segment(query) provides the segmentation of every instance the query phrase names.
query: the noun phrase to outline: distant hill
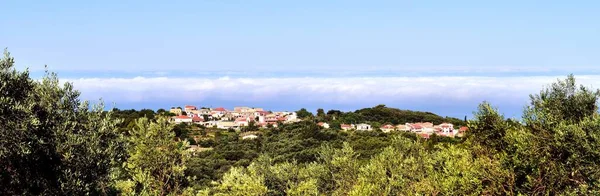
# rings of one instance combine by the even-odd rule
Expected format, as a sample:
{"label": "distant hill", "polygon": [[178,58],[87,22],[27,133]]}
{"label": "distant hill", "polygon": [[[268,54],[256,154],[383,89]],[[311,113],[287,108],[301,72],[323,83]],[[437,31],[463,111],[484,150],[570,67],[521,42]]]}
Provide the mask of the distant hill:
{"label": "distant hill", "polygon": [[[435,124],[440,124],[445,122],[454,124],[455,125],[465,125],[465,121],[457,118],[449,117],[443,117],[433,113],[429,112],[415,111],[407,110],[403,110],[395,108],[386,107],[385,105],[380,105],[370,108],[366,108],[357,110],[353,112],[339,113],[337,117],[337,120],[342,123],[359,123],[363,122],[370,123],[378,123],[382,124],[389,123],[396,125],[397,124],[401,124],[415,122],[431,122]],[[328,112],[331,115],[335,114],[332,112]]]}

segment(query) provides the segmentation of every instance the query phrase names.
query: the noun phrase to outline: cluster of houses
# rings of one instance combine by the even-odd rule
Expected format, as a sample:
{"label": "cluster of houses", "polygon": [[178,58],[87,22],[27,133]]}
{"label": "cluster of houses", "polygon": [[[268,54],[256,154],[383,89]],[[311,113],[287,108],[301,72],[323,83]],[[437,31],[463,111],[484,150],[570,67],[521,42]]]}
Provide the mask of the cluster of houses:
{"label": "cluster of houses", "polygon": [[300,121],[295,112],[274,112],[266,111],[262,108],[242,107],[236,107],[232,110],[228,110],[222,107],[216,108],[198,108],[195,106],[187,105],[183,108],[177,107],[173,107],[168,111],[176,115],[171,118],[171,122],[176,123],[183,123],[203,125],[207,127],[214,127],[222,129],[239,129],[245,126],[249,126],[252,122],[255,126],[262,127],[267,127],[271,126],[276,127],[281,123],[291,123]]}
{"label": "cluster of houses", "polygon": [[[424,138],[429,138],[430,135],[435,134],[442,136],[455,137],[462,137],[465,131],[467,131],[467,127],[462,127],[455,129],[453,124],[448,123],[444,123],[436,125],[430,122],[420,122],[418,123],[408,123],[396,125],[386,124],[380,127],[380,131],[387,133],[394,131],[398,131],[413,132]],[[340,127],[341,129],[346,131],[350,130],[365,131],[370,131],[374,129],[371,125],[362,123],[360,124],[341,124]],[[331,126],[324,122],[319,122],[318,125],[325,128],[329,128]]]}

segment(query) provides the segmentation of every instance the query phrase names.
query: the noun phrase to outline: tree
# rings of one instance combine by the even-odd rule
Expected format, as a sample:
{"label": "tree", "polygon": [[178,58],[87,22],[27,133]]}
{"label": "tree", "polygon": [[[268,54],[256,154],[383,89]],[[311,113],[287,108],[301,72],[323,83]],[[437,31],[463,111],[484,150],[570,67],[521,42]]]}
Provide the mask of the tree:
{"label": "tree", "polygon": [[304,119],[309,117],[313,117],[313,114],[309,112],[309,111],[304,108],[301,108],[300,110],[296,112],[298,117],[299,118]]}
{"label": "tree", "polygon": [[539,94],[530,96],[532,102],[526,109],[523,116],[524,126],[508,131],[505,141],[509,144],[506,151],[508,155],[507,162],[511,168],[515,168],[519,192],[532,195],[597,195],[600,188],[599,182],[600,176],[600,144],[596,138],[600,138],[600,119],[598,113],[597,101],[599,96],[598,90],[591,90],[581,86],[577,87],[573,75],[569,75],[566,80],[561,80],[542,90]]}
{"label": "tree", "polygon": [[157,122],[151,122],[146,118],[141,118],[136,121],[136,127],[129,132],[127,152],[129,156],[123,166],[121,178],[116,185],[123,195],[157,195],[180,194],[185,191],[185,187],[186,179],[184,173],[186,168],[185,163],[190,157],[189,153],[186,149],[188,145],[187,141],[178,142],[174,141],[175,135],[173,129],[173,125],[169,124],[166,119],[162,118],[158,119]]}
{"label": "tree", "polygon": [[5,49],[4,58],[0,59],[0,182],[0,195],[93,195],[110,192],[111,183],[110,170],[120,164],[123,155],[121,135],[117,130],[118,121],[112,118],[113,111],[105,112],[102,104],[91,107],[87,101],[83,102],[79,100],[80,92],[73,90],[72,84],[66,82],[62,87],[56,75],[47,71],[45,77],[40,81],[30,79],[28,71],[20,72],[13,68],[14,60]]}
{"label": "tree", "polygon": [[325,117],[325,113],[323,109],[322,108],[318,108],[320,109],[317,109],[317,116],[323,118]]}
{"label": "tree", "polygon": [[[583,86],[576,87],[575,77],[571,74],[564,80],[560,80],[548,87],[544,89],[537,95],[530,95],[531,102],[527,109],[525,116],[527,121],[531,122],[539,119],[543,119],[554,120],[552,121],[546,121],[550,123],[561,121],[565,121],[571,123],[579,122],[597,113],[598,109],[597,101],[600,96],[600,90],[591,90]],[[548,124],[548,126],[552,126],[555,124]]]}
{"label": "tree", "polygon": [[224,175],[223,179],[219,185],[214,190],[213,195],[224,195],[247,196],[256,195],[258,196],[267,194],[267,187],[264,186],[264,179],[260,176],[253,173],[245,173],[242,168],[233,167],[228,173]]}
{"label": "tree", "polygon": [[490,149],[494,149],[500,151],[504,150],[507,146],[504,137],[506,133],[509,128],[509,125],[502,115],[500,115],[496,109],[492,107],[489,103],[485,102],[479,105],[478,110],[474,115],[474,120],[469,122],[468,125],[469,130],[467,136],[470,140],[477,143],[477,144],[489,147]]}
{"label": "tree", "polygon": [[247,126],[242,127],[241,131],[244,132],[256,131],[260,128],[256,125],[256,122],[254,121],[249,121]]}

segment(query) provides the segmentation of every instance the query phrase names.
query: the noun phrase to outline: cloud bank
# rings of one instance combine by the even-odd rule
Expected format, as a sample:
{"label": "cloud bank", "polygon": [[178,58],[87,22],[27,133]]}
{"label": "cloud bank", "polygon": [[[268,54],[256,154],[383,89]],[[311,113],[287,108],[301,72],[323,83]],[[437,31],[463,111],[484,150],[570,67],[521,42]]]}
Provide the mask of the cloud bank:
{"label": "cloud bank", "polygon": [[[509,117],[519,117],[521,109],[528,101],[528,95],[539,92],[543,87],[565,76],[498,77],[463,76],[459,77],[443,76],[445,77],[353,77],[331,78],[303,77],[281,78],[238,78],[222,77],[218,79],[155,77],[113,78],[89,78],[69,79],[82,94],[82,98],[94,100],[100,98],[117,104],[119,108],[157,108],[193,104],[201,106],[220,106],[231,107],[239,105],[245,105],[286,110],[296,110],[302,107],[313,109],[317,108],[351,110],[382,104],[407,109],[430,111],[443,115],[459,117],[472,114],[481,101],[490,101]],[[578,83],[593,87],[600,87],[600,75],[590,75],[586,76],[577,76]]]}

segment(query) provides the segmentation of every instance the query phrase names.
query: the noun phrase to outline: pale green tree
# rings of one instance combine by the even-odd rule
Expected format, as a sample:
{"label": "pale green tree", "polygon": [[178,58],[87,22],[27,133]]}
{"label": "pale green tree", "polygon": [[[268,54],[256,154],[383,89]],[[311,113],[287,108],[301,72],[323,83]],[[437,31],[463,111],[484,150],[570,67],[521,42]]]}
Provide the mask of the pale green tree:
{"label": "pale green tree", "polygon": [[186,140],[176,142],[173,127],[165,118],[159,118],[156,122],[152,122],[145,118],[136,119],[136,126],[129,131],[127,139],[128,142],[127,151],[129,155],[125,163],[117,186],[123,195],[174,195],[181,194],[187,189],[185,187],[187,179],[184,174],[186,168],[185,163],[189,159],[190,155],[187,149],[188,144]]}
{"label": "pale green tree", "polygon": [[223,195],[246,196],[255,196],[266,195],[268,190],[264,183],[264,178],[256,173],[250,172],[245,172],[243,168],[232,167],[229,172],[224,175],[222,180],[219,185],[215,187],[212,194],[217,195]]}

